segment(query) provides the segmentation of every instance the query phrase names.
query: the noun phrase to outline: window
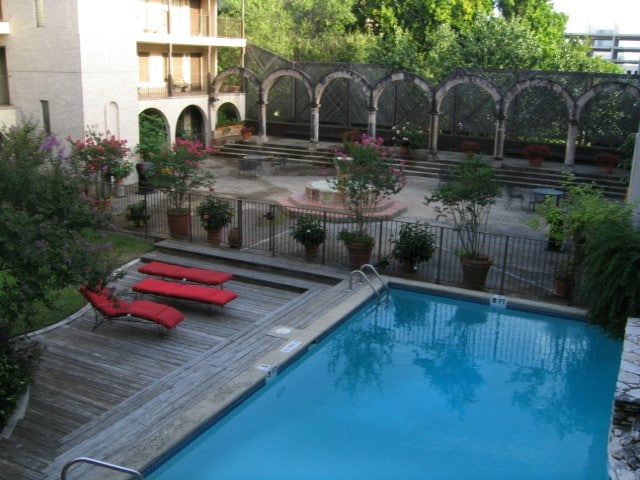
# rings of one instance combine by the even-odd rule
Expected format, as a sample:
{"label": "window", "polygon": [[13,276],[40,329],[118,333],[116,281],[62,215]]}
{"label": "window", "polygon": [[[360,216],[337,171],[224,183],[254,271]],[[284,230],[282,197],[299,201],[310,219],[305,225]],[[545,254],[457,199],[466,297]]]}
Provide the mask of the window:
{"label": "window", "polygon": [[45,20],[44,11],[44,0],[35,0],[36,27],[43,27],[44,25]]}
{"label": "window", "polygon": [[4,47],[0,47],[0,104],[8,105],[10,102],[8,80],[8,76],[7,71],[5,49]]}
{"label": "window", "polygon": [[42,118],[43,129],[44,129],[46,133],[50,135],[51,133],[50,117],[49,108],[49,102],[46,100],[41,100]]}
{"label": "window", "polygon": [[138,53],[138,64],[139,82],[149,82],[149,53]]}

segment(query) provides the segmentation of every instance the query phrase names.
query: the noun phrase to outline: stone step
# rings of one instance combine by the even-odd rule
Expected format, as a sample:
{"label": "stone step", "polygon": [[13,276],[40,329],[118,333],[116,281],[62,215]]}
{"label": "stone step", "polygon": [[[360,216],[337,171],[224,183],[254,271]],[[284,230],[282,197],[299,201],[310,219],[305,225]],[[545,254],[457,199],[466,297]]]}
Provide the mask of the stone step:
{"label": "stone step", "polygon": [[[340,148],[341,144],[336,144],[331,147],[320,147],[310,150],[307,145],[286,144],[286,139],[281,143],[267,143],[245,142],[228,143],[221,147],[218,155],[234,158],[240,158],[245,155],[263,155],[287,159],[288,164],[308,165],[332,168],[336,150]],[[526,189],[542,187],[551,187],[560,188],[567,179],[567,174],[563,170],[563,165],[556,162],[550,162],[540,167],[529,167],[525,160],[509,159],[496,166],[498,179],[503,183]],[[425,150],[419,153],[413,152],[402,169],[406,175],[430,178],[438,178],[454,167],[460,160],[458,152],[440,152],[436,155],[431,155]],[[626,172],[618,171],[611,175],[600,173],[598,169],[577,166],[573,173],[576,183],[593,183],[603,189],[605,196],[616,199],[623,199],[626,195],[627,186],[622,178]]]}

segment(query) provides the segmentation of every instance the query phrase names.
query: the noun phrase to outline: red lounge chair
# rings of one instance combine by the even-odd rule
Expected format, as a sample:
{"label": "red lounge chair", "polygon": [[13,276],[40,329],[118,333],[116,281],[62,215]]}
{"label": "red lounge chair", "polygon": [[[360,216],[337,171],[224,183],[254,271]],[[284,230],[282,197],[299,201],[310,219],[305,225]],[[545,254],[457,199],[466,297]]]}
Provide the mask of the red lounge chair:
{"label": "red lounge chair", "polygon": [[237,298],[237,294],[228,290],[218,289],[206,286],[168,281],[151,278],[147,278],[133,285],[132,291],[143,294],[149,294],[206,303],[210,305],[216,305],[222,307],[231,301]]}
{"label": "red lounge chair", "polygon": [[184,315],[175,308],[155,302],[144,300],[138,300],[128,301],[113,295],[111,291],[107,288],[103,288],[100,292],[96,292],[84,286],[79,289],[80,291],[93,307],[96,316],[93,331],[105,320],[124,320],[135,321],[135,319],[152,322],[157,324],[162,335],[162,328],[171,329],[184,319]]}
{"label": "red lounge chair", "polygon": [[157,261],[153,261],[139,267],[138,270],[141,273],[167,278],[176,279],[209,285],[221,285],[232,278],[233,274],[209,269],[185,267],[177,265],[164,263]]}

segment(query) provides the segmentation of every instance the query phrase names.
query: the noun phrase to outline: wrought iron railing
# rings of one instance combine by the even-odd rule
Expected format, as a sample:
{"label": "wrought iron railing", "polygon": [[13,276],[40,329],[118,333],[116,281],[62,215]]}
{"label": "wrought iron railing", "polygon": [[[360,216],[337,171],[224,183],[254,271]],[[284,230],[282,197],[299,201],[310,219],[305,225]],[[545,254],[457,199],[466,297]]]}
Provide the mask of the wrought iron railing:
{"label": "wrought iron railing", "polygon": [[[241,249],[251,252],[306,261],[304,247],[293,239],[291,233],[296,221],[296,216],[302,213],[312,213],[320,218],[328,236],[318,252],[317,263],[350,268],[348,254],[343,242],[338,239],[338,233],[343,229],[353,230],[356,226],[348,216],[337,219],[326,211],[287,207],[274,203],[228,197],[236,211],[232,223],[224,228],[222,244],[216,248],[230,248],[228,239],[230,232],[241,238]],[[487,279],[487,290],[499,293],[516,294],[535,297],[549,297],[553,295],[554,272],[567,259],[568,251],[559,251],[555,248],[549,249],[548,241],[538,239],[491,233],[484,233],[485,250],[494,261]],[[110,213],[112,224],[117,228],[140,234],[161,238],[170,236],[166,213],[168,205],[167,194],[158,190],[140,192],[137,185],[122,186],[119,197],[113,198]],[[456,253],[460,246],[456,230],[449,227],[432,225],[431,230],[436,239],[437,247],[431,260],[419,264],[412,276],[437,283],[462,285],[462,275],[459,258]],[[393,258],[391,240],[395,238],[404,222],[395,220],[378,219],[367,223],[368,230],[376,239],[371,263],[384,273],[402,275],[399,262]],[[182,239],[189,242],[208,243],[207,234],[195,213],[198,204],[211,194],[195,192],[189,195],[187,205],[192,213],[190,233]],[[143,201],[150,219],[141,227],[137,228],[126,218],[127,206]]]}

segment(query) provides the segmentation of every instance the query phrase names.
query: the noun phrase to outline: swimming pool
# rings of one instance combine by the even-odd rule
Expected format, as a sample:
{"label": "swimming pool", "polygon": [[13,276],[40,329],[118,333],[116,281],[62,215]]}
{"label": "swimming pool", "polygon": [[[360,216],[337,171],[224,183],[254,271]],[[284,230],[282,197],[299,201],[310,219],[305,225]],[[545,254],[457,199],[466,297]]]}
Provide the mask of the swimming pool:
{"label": "swimming pool", "polygon": [[622,345],[586,323],[522,311],[499,309],[467,301],[394,288],[386,302],[367,304],[334,332],[231,413],[184,448],[147,478],[158,480],[185,478],[210,479],[387,479],[391,478],[558,479],[607,479],[606,448],[612,400]]}

